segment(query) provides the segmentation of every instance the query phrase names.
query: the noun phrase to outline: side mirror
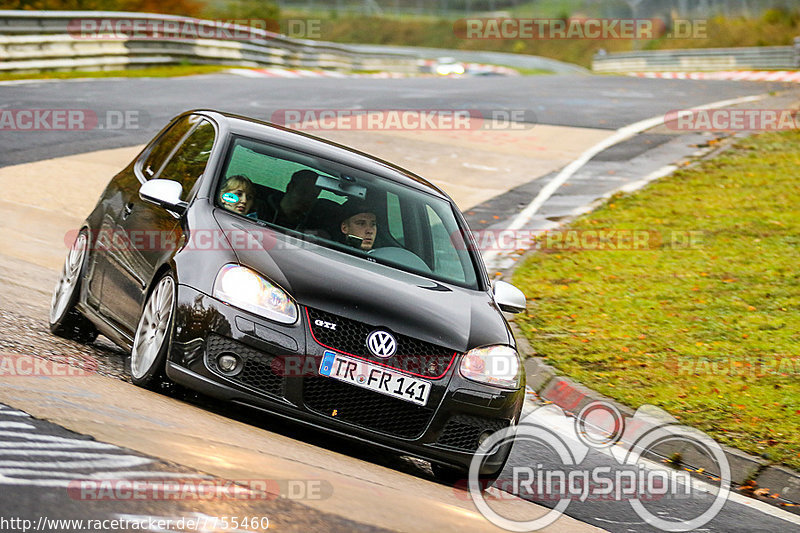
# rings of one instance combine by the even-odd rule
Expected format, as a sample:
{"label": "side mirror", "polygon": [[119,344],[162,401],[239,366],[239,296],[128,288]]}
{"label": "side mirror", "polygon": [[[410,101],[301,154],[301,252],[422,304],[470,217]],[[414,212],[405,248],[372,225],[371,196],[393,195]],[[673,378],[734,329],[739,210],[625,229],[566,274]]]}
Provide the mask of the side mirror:
{"label": "side mirror", "polygon": [[144,183],[139,190],[139,195],[142,200],[159,206],[178,214],[182,214],[186,211],[188,204],[180,199],[182,192],[182,185],[176,181],[164,179],[153,179]]}
{"label": "side mirror", "polygon": [[499,280],[494,283],[493,292],[494,300],[502,311],[512,313],[520,313],[526,309],[526,298],[522,291],[513,285]]}

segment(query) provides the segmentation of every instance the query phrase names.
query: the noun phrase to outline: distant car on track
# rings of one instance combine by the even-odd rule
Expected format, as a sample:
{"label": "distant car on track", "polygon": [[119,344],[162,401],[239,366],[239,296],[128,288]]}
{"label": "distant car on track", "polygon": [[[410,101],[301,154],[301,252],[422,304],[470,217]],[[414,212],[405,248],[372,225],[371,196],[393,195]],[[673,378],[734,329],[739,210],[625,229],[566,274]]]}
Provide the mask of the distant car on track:
{"label": "distant car on track", "polygon": [[[463,478],[478,445],[492,433],[519,422],[526,382],[512,333],[501,311],[520,312],[526,307],[522,292],[500,280],[492,285],[461,214],[449,196],[418,176],[366,154],[311,136],[247,118],[202,109],[177,116],[108,185],[72,243],[51,302],[50,327],[55,334],[89,343],[100,333],[131,352],[129,371],[134,384],[153,388],[170,380],[214,397],[266,411],[340,435],[431,461],[435,474],[442,479]],[[292,175],[300,171],[313,177],[313,204],[301,224],[290,227],[263,213],[282,199]],[[348,206],[359,202],[375,215],[374,245],[365,248],[343,229]],[[245,176],[252,184],[250,208],[230,209],[246,192],[228,192],[222,186],[235,176]],[[498,476],[511,449],[509,444],[484,457],[481,476]]]}
{"label": "distant car on track", "polygon": [[445,76],[462,75],[466,73],[466,69],[463,63],[458,61],[451,57],[441,57],[437,59],[433,71],[440,76]]}

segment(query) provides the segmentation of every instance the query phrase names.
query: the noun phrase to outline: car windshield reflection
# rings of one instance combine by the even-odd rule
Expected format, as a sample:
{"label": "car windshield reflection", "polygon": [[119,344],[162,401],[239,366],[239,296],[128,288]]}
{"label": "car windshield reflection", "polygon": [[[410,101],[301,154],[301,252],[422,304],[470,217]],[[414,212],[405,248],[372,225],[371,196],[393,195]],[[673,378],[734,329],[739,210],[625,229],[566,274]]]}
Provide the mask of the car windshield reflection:
{"label": "car windshield reflection", "polygon": [[473,260],[462,238],[464,232],[453,212],[453,206],[446,200],[370,173],[250,139],[239,137],[232,143],[215,194],[216,206],[289,234],[320,245],[441,281],[469,288],[477,288],[478,277]]}

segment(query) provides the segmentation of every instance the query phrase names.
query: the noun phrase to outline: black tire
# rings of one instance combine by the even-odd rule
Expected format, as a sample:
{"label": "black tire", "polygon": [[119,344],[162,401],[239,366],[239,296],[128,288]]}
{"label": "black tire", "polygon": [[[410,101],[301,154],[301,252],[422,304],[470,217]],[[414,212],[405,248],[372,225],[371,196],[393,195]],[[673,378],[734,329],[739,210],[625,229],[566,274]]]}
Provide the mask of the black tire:
{"label": "black tire", "polygon": [[[469,470],[465,468],[459,468],[436,463],[431,463],[431,469],[436,480],[444,484],[468,487]],[[509,458],[512,450],[509,448],[506,455],[498,469],[493,474],[479,474],[479,484],[485,489],[493,485],[502,473]]]}
{"label": "black tire", "polygon": [[58,336],[83,343],[92,343],[98,335],[98,331],[91,322],[76,309],[85,272],[89,240],[87,231],[81,231],[72,245],[65,260],[61,275],[54,289],[49,314],[49,327],[51,332]]}
{"label": "black tire", "polygon": [[[169,383],[165,370],[166,359],[170,349],[172,329],[176,305],[176,282],[171,273],[167,273],[154,284],[149,292],[136,329],[129,365],[129,369],[132,382],[139,386],[150,389],[161,389],[164,385]],[[168,316],[163,315],[168,312]]]}
{"label": "black tire", "polygon": [[446,485],[453,485],[457,484],[466,486],[466,484],[468,477],[468,470],[453,467],[436,463],[431,463],[431,467],[434,477],[437,481]]}
{"label": "black tire", "polygon": [[[432,463],[431,468],[435,479],[440,483],[451,486],[456,485],[465,488],[468,486],[468,470],[464,469],[460,469],[443,465]],[[493,474],[483,474],[479,476],[479,482],[484,489],[488,488],[493,485],[501,474],[503,469],[502,468]]]}

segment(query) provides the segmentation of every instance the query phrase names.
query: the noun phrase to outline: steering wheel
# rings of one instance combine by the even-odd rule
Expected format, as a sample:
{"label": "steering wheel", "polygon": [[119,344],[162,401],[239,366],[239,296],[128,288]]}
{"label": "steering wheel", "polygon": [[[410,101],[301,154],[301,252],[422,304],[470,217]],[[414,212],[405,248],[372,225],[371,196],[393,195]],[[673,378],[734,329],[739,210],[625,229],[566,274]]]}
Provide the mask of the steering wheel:
{"label": "steering wheel", "polygon": [[416,254],[404,248],[398,247],[379,247],[366,252],[373,257],[401,265],[410,267],[428,273],[432,272],[430,267]]}

